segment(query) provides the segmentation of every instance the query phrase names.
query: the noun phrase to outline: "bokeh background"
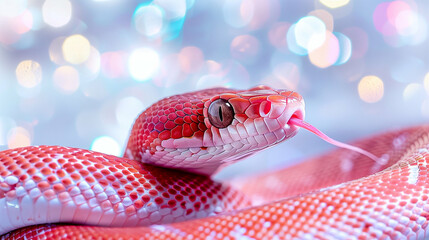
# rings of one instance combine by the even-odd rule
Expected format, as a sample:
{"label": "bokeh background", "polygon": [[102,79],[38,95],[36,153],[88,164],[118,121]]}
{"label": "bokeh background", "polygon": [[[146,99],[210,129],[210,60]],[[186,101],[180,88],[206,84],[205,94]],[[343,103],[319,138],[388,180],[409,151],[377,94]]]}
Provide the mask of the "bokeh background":
{"label": "bokeh background", "polygon": [[[169,95],[216,86],[246,88],[260,84],[295,90],[301,93],[306,101],[306,119],[332,137],[347,142],[384,131],[429,122],[429,2],[408,0],[384,1],[358,0],[310,0],[306,1],[278,0],[156,0],[152,1],[96,0],[0,0],[0,145],[5,149],[21,146],[46,144],[79,147],[119,155],[123,151],[131,125],[138,114],[152,103]],[[302,130],[295,138],[230,167],[216,177],[223,178],[283,167],[305,158],[335,148]]]}

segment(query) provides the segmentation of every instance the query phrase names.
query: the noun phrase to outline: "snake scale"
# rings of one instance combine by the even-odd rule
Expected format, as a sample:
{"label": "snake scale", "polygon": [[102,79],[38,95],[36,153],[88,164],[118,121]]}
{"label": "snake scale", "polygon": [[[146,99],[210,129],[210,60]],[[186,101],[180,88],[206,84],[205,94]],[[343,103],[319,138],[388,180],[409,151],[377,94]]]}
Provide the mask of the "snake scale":
{"label": "snake scale", "polygon": [[384,133],[356,142],[355,146],[365,149],[384,160],[382,164],[354,151],[339,149],[288,168],[249,178],[223,183],[214,181],[209,177],[224,167],[294,136],[300,127],[292,123],[304,119],[304,101],[297,92],[282,90],[275,90],[264,85],[243,91],[221,88],[204,90],[178,95],[163,99],[148,108],[135,120],[123,158],[81,149],[56,146],[32,146],[0,151],[0,233],[3,239],[375,239],[422,239],[426,237],[429,215],[429,175],[427,167],[429,160],[429,127],[425,125]]}

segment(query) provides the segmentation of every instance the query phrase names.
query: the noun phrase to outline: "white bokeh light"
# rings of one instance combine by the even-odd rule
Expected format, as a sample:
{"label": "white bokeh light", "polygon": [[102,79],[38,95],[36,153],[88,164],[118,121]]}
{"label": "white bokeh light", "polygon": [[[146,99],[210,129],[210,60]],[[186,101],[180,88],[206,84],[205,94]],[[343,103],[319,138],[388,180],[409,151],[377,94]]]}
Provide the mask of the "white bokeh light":
{"label": "white bokeh light", "polygon": [[139,81],[143,81],[148,80],[153,77],[158,70],[160,64],[160,60],[159,56],[157,52],[149,48],[141,48],[133,51],[130,56],[128,62],[128,66],[131,76],[135,79]]}
{"label": "white bokeh light", "polygon": [[297,44],[305,49],[309,52],[323,45],[325,41],[326,37],[326,26],[323,21],[316,17],[312,16],[307,16],[302,18],[296,23],[295,28],[295,36]]}
{"label": "white bokeh light", "polygon": [[111,137],[107,136],[100,136],[95,139],[92,143],[90,149],[93,151],[119,156],[121,154],[121,150],[119,145],[117,141]]}
{"label": "white bokeh light", "polygon": [[154,36],[159,34],[162,29],[163,25],[163,21],[164,15],[163,10],[159,6],[155,5],[145,5],[147,6],[142,6],[137,9],[134,14],[133,18],[133,22],[136,29],[140,34],[150,37]]}
{"label": "white bokeh light", "polygon": [[3,17],[14,17],[20,14],[26,9],[28,2],[27,0],[0,0],[0,16]]}
{"label": "white bokeh light", "polygon": [[339,53],[340,51],[339,42],[336,36],[332,33],[328,31],[326,31],[326,36],[325,34],[326,39],[324,43],[319,47],[309,52],[309,59],[312,64],[320,68],[325,68],[331,66],[338,61]]}
{"label": "white bokeh light", "polygon": [[69,0],[46,0],[43,5],[42,11],[43,17],[44,22],[49,25],[53,27],[61,27],[65,25],[70,21],[72,14],[72,6]]}
{"label": "white bokeh light", "polygon": [[78,34],[77,34],[70,36],[65,39],[62,45],[62,52],[65,60],[73,64],[80,64],[85,62],[90,56],[91,51],[91,47],[90,43],[86,37],[82,35]]}
{"label": "white bokeh light", "polygon": [[287,44],[290,51],[298,55],[302,55],[303,56],[308,54],[308,50],[300,46],[297,42],[297,40],[295,32],[296,24],[293,24],[289,29],[286,36],[287,40]]}
{"label": "white bokeh light", "polygon": [[338,8],[346,5],[351,1],[349,0],[320,0],[321,3],[326,6],[330,8]]}
{"label": "white bokeh light", "polygon": [[415,103],[423,101],[425,96],[425,91],[423,86],[419,83],[409,83],[404,89],[402,95],[404,101],[406,102],[410,102]]}
{"label": "white bokeh light", "polygon": [[21,62],[20,62],[16,68],[16,77],[19,84],[24,87],[28,88],[32,88],[40,84],[40,83],[42,79],[42,69],[39,63],[35,61],[31,60],[25,60]]}

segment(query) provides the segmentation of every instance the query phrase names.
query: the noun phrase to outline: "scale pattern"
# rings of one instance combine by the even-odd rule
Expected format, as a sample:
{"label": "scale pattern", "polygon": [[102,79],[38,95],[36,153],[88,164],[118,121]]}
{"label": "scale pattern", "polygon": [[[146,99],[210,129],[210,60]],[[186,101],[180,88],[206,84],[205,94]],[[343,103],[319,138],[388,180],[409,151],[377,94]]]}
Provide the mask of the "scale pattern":
{"label": "scale pattern", "polygon": [[[206,176],[189,173],[193,172],[209,175],[225,165],[294,136],[299,128],[288,123],[290,117],[304,118],[304,103],[300,95],[291,91],[274,90],[264,85],[249,90],[211,89],[175,96],[161,100],[139,116],[132,130],[126,153],[126,159],[80,149],[48,146],[18,148],[0,152],[0,229],[3,239],[35,238],[46,239],[66,238],[75,239],[122,239],[126,238],[145,239],[279,239],[350,238],[361,239],[416,238],[425,237],[429,216],[429,186],[427,166],[429,159],[429,125],[384,134],[359,142],[358,146],[381,156],[388,164],[381,166],[360,155],[340,150],[288,169],[250,179],[233,182],[241,191],[240,193],[224,184],[216,183]],[[219,98],[229,102],[234,110],[234,119],[230,125],[221,129],[212,126],[206,115],[209,104]],[[160,166],[179,168],[190,172],[161,168],[140,162],[149,162]],[[250,202],[243,194],[247,195],[255,204],[248,208]],[[98,226],[75,226],[66,223],[90,225]],[[189,127],[193,133],[190,137]]]}
{"label": "scale pattern", "polygon": [[372,153],[386,161],[385,165],[378,164],[369,158],[358,153],[344,149],[339,149],[330,153],[307,160],[297,165],[276,171],[267,173],[251,179],[237,179],[233,182],[233,186],[252,198],[254,204],[262,204],[274,201],[283,198],[295,196],[326,187],[336,185],[348,181],[362,178],[374,174],[395,164],[409,151],[415,151],[416,146],[424,146],[425,138],[428,131],[425,126],[395,131],[386,133],[378,137],[372,137],[361,140],[353,144],[363,149],[369,149]]}
{"label": "scale pattern", "polygon": [[[426,237],[429,221],[429,174],[428,170],[429,156],[429,126],[421,126],[376,136],[360,142],[356,146],[370,146],[369,150],[389,155],[387,168],[374,170],[374,163],[360,166],[366,168],[361,172],[374,173],[352,181],[348,180],[361,176],[350,174],[348,178],[343,178],[340,184],[306,192],[309,189],[313,189],[312,184],[317,185],[316,181],[310,182],[305,181],[313,176],[306,176],[308,164],[302,164],[295,167],[295,171],[302,171],[301,179],[310,186],[299,195],[254,207],[206,218],[170,224],[133,228],[110,228],[62,225],[50,225],[34,226],[18,230],[3,237],[7,238],[36,237],[43,239],[57,239],[63,237],[72,239],[91,238],[114,239],[263,239],[407,239],[422,239]],[[322,164],[332,158],[340,163],[345,159],[364,160],[339,149],[329,154],[313,159],[315,163]],[[282,180],[287,169],[271,174],[270,182],[263,176],[260,186],[278,180]],[[335,165],[317,176],[326,179],[337,174]],[[284,195],[289,197],[291,192],[287,187],[274,190],[270,188],[260,189],[268,195],[277,190],[285,190]],[[252,185],[257,181],[249,181],[248,185]],[[251,189],[246,184],[243,189]]]}
{"label": "scale pattern", "polygon": [[[296,126],[289,126],[287,122],[293,114],[300,118],[304,118],[304,103],[302,97],[296,92],[284,90],[275,90],[265,86],[260,86],[247,90],[241,91],[223,88],[216,88],[172,96],[161,100],[151,106],[138,117],[132,129],[125,153],[125,157],[164,167],[174,168],[206,175],[211,175],[223,167],[243,157],[283,141],[295,135],[297,131]],[[211,125],[208,114],[209,104],[218,99],[224,99],[231,105],[234,111],[234,118],[228,127],[219,129]]]}
{"label": "scale pattern", "polygon": [[198,217],[204,217],[218,213],[243,207],[249,204],[243,195],[219,183],[214,182],[207,177],[178,171],[170,169],[164,169],[127,159],[80,149],[51,146],[39,146],[14,149],[0,152],[0,233],[3,234],[17,228],[37,224],[55,222],[71,222],[75,223],[105,226],[139,226],[171,222],[182,221]]}

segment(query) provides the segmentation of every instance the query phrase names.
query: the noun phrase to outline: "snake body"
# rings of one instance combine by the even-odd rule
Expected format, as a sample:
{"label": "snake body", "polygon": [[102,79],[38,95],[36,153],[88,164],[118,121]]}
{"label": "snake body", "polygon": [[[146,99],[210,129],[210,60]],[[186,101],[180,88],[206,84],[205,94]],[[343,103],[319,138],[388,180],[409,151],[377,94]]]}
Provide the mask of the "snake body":
{"label": "snake body", "polygon": [[[346,150],[337,150],[287,169],[250,179],[232,182],[232,187],[211,180],[209,176],[228,164],[294,136],[298,128],[287,123],[291,117],[304,118],[303,98],[295,92],[270,89],[266,85],[247,90],[211,89],[166,98],[151,106],[138,117],[133,127],[124,158],[73,148],[51,146],[27,147],[0,151],[0,232],[4,238],[26,238],[53,239],[57,238],[148,239],[310,239],[353,238],[357,239],[424,238],[428,227],[429,211],[429,174],[427,170],[429,159],[429,125],[386,133],[360,141],[356,145],[384,158],[388,164],[381,165],[362,155]],[[232,111],[234,119],[228,119]]]}

